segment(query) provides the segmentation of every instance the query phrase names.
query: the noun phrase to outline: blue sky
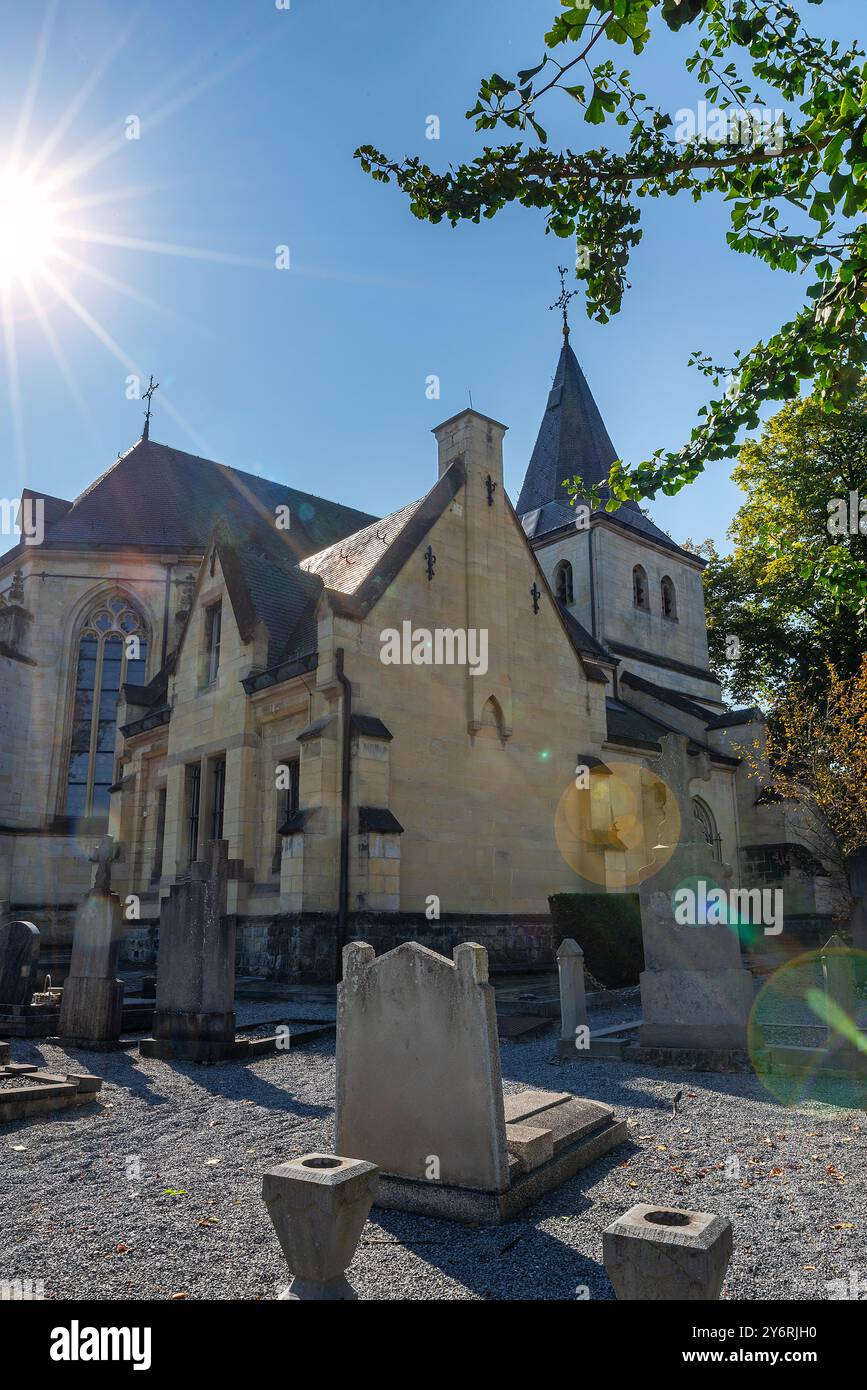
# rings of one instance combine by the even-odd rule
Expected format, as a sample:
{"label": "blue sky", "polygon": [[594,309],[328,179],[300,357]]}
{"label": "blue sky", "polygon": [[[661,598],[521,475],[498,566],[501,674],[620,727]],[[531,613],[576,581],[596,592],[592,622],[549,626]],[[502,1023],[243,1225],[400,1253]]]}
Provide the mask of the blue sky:
{"label": "blue sky", "polygon": [[[393,510],[430,488],[437,470],[431,428],[469,403],[506,423],[506,485],[514,501],[534,442],[559,350],[556,265],[571,261],[570,244],[545,235],[542,215],[514,207],[480,226],[434,227],[415,221],[399,191],[372,183],[350,156],[367,141],[396,156],[418,152],[437,168],[474,155],[483,143],[465,117],[483,74],[514,71],[537,61],[557,0],[292,0],[288,11],[267,0],[78,1],[73,5],[0,0],[0,162],[19,118],[46,14],[54,15],[24,149],[24,164],[67,117],[43,170],[48,174],[92,147],[114,144],[111,156],[80,173],[68,189],[80,198],[136,191],[74,212],[74,221],[107,236],[200,249],[226,260],[173,256],[99,242],[68,246],[92,271],[130,287],[137,299],[83,270],[66,267],[63,280],[90,324],[54,293],[45,295],[48,326],[75,383],[76,399],[36,316],[16,297],[14,338],[20,399],[17,431],[7,355],[0,371],[0,493],[16,497],[24,485],[74,497],[140,435],[142,405],[125,394],[130,362],[158,379],[152,437],[380,514]],[[572,304],[572,341],[617,448],[628,461],[684,442],[707,384],[686,362],[694,348],[720,359],[768,334],[801,303],[804,284],[727,252],[723,209],[677,201],[649,206],[623,312],[606,327],[588,321],[579,299]],[[650,509],[677,540],[723,536],[740,498],[725,464],[713,464],[696,484]],[[676,109],[700,96],[679,60],[695,43],[695,31],[651,45],[640,60],[615,51],[648,93]],[[803,5],[809,27],[848,40],[864,28],[859,0],[829,0],[821,9]],[[566,97],[557,96],[540,113],[554,144],[592,142],[595,129],[575,121]],[[290,247],[291,269],[273,267],[278,245]],[[441,140],[424,139],[430,114],[440,117]],[[141,139],[123,138],[131,114],[141,120]],[[441,399],[426,398],[426,379],[440,377]]]}

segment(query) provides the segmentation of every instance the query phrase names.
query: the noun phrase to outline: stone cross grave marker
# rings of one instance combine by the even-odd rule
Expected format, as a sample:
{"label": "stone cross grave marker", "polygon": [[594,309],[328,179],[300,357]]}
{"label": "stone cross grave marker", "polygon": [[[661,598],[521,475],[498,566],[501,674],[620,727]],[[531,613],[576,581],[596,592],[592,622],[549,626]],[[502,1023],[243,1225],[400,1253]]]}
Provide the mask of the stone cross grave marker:
{"label": "stone cross grave marker", "polygon": [[123,931],[121,903],[117,895],[111,892],[111,864],[117,856],[118,848],[110,837],[105,837],[92,859],[97,865],[94,884],[77,910],[69,974],[64,984],[58,1029],[59,1036],[67,1041],[85,1045],[116,1042],[120,1035],[123,1003],[123,983],[117,978],[118,960]]}

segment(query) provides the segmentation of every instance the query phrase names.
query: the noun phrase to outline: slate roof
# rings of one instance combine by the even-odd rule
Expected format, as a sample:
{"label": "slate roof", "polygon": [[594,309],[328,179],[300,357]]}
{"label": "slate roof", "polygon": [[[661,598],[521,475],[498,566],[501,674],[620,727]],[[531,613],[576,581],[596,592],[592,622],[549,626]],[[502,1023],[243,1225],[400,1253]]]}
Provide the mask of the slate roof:
{"label": "slate roof", "polygon": [[557,599],[557,605],[570,633],[574,645],[582,655],[586,655],[618,665],[619,661],[596,639],[588,631],[565,603]]}
{"label": "slate roof", "polygon": [[618,457],[580,366],[567,338],[564,341],[546,408],[516,509],[520,516],[553,500],[569,505],[569,495],[562,481],[579,473],[588,483],[601,483],[607,476],[611,465]]}
{"label": "slate roof", "polygon": [[727,710],[713,718],[707,725],[708,729],[720,729],[724,730],[730,727],[753,722],[765,722],[765,716],[758,706],[752,706],[731,710]]}
{"label": "slate roof", "polygon": [[[603,495],[608,495],[604,484],[612,464],[618,457],[592,394],[567,336],[564,341],[546,408],[516,507],[526,534],[533,540],[566,526],[574,526],[575,516],[564,481],[578,475],[587,483],[599,485]],[[686,553],[643,512],[635,501],[622,502],[616,513],[604,513],[611,520],[639,532],[657,543],[681,553]]]}
{"label": "slate roof", "polygon": [[[658,740],[665,733],[675,733],[685,737],[682,730],[653,717],[622,700],[609,697],[606,702],[608,742],[633,744],[637,746],[660,747]],[[741,760],[722,753],[697,739],[688,736],[687,751],[691,753],[705,752],[716,762],[736,767]]]}
{"label": "slate roof", "polygon": [[654,720],[632,707],[614,698],[607,698],[606,703],[607,725],[607,736],[609,742],[620,742],[655,748],[659,748],[659,735],[666,730]]}
{"label": "slate roof", "polygon": [[721,727],[732,720],[725,720],[721,725],[713,713],[687,696],[682,692],[651,682],[631,672],[624,672],[620,678],[621,685],[626,685],[649,695],[663,703],[667,704],[694,718],[702,721],[708,729]]}
{"label": "slate roof", "polygon": [[310,556],[301,566],[306,572],[317,575],[325,585],[337,610],[356,617],[363,617],[379,599],[405,564],[416,555],[426,535],[464,484],[466,476],[463,460],[455,459],[443,473],[425,496],[319,554]]}
{"label": "slate roof", "polygon": [[286,545],[284,538],[287,533],[276,530],[272,522],[250,514],[243,525],[230,532],[226,522],[221,523],[217,532],[223,566],[227,548],[232,551],[244,582],[255,617],[263,621],[269,634],[268,667],[317,648],[315,608],[323,587],[321,580],[299,568],[294,550]]}
{"label": "slate roof", "polygon": [[301,569],[318,576],[326,587],[340,593],[354,594],[373,571],[395,539],[400,535],[410,518],[415,515],[425,499],[421,497],[388,516],[342,539],[332,546],[308,557],[301,562]]}
{"label": "slate roof", "polygon": [[[46,511],[45,549],[150,548],[203,553],[218,520],[239,516],[260,516],[273,526],[276,506],[288,505],[291,515],[290,529],[280,533],[286,548],[296,561],[371,523],[371,515],[270,480],[143,438],[127,451],[70,505],[54,499]],[[0,565],[9,560],[21,547],[17,546],[0,559]]]}

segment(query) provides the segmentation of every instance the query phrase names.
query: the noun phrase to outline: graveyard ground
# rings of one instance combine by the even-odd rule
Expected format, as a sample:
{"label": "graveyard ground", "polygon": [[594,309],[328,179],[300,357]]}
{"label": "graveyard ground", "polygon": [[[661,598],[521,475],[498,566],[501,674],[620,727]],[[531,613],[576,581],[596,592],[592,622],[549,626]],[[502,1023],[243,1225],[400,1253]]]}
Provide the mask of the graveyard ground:
{"label": "graveyard ground", "polygon": [[[349,1274],[362,1299],[612,1299],[613,1293],[602,1264],[602,1229],[637,1200],[716,1211],[734,1222],[734,1252],[722,1297],[738,1300],[829,1299],[826,1284],[867,1268],[867,1124],[862,1110],[812,1101],[789,1107],[774,1099],[755,1076],[696,1073],[601,1061],[554,1062],[555,1029],[538,1037],[501,1043],[505,1088],[535,1085],[605,1100],[629,1121],[630,1142],[549,1195],[509,1225],[473,1228],[374,1209]],[[288,1157],[333,1147],[334,1045],[328,1038],[306,1049],[212,1067],[144,1061],[134,1052],[84,1054],[33,1041],[12,1042],[12,1059],[56,1069],[89,1069],[105,1079],[98,1105],[0,1127],[0,1240],[6,1277],[44,1280],[46,1296],[61,1299],[274,1299],[288,1282],[287,1270],[260,1197],[262,1172]],[[275,1017],[274,1001],[239,1005],[239,1022]],[[674,1117],[671,1098],[684,1092]]]}

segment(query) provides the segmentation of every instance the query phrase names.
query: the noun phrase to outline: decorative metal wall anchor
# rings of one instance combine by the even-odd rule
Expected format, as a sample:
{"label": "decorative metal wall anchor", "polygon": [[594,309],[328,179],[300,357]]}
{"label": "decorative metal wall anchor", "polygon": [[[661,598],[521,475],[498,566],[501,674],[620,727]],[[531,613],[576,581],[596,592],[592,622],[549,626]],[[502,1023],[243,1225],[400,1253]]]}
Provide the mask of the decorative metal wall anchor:
{"label": "decorative metal wall anchor", "polygon": [[432,550],[432,547],[429,545],[424,555],[426,566],[427,577],[430,582],[434,576],[436,561],[436,557]]}
{"label": "decorative metal wall anchor", "polygon": [[493,505],[494,494],[498,485],[496,483],[492,478],[490,474],[488,474],[485,481],[485,485],[487,490],[487,498],[489,507]]}
{"label": "decorative metal wall anchor", "polygon": [[541,596],[541,591],[534,580],[533,586],[530,591],[533,603],[533,610],[534,614],[538,614],[539,610],[539,600]]}

